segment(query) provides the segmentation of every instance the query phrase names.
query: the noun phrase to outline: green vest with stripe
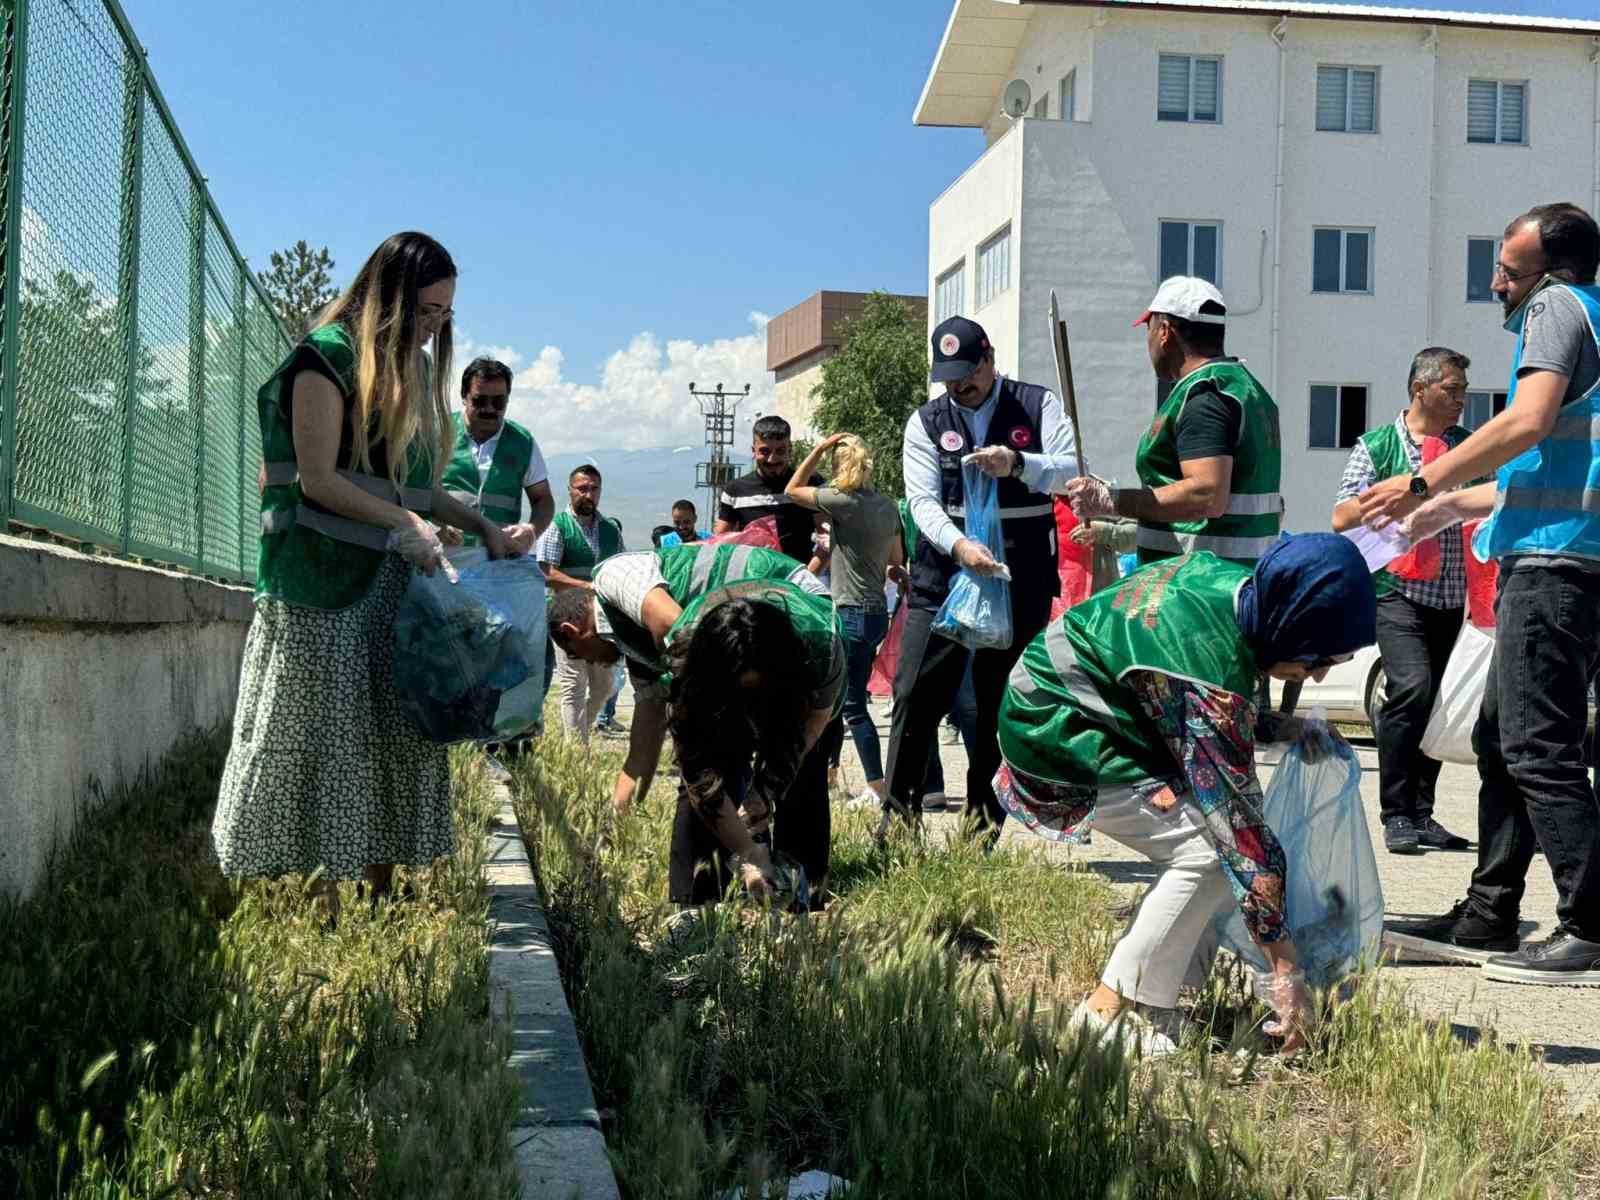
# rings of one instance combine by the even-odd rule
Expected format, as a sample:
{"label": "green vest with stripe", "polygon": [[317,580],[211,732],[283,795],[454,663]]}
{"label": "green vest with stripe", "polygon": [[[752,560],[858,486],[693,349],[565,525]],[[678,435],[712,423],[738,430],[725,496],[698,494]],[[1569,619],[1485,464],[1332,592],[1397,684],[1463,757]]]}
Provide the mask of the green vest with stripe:
{"label": "green vest with stripe", "polygon": [[[1365,445],[1373,466],[1375,481],[1381,481],[1399,475],[1412,473],[1411,462],[1395,424],[1391,421],[1383,426],[1364,433],[1359,440]],[[1372,575],[1377,595],[1382,596],[1396,589],[1397,581],[1389,571],[1381,570]],[[1452,450],[1470,435],[1470,431],[1460,426],[1451,426],[1440,436]]]}
{"label": "green vest with stripe", "polygon": [[[384,559],[389,530],[335,514],[302,496],[289,414],[283,403],[293,383],[293,365],[303,348],[314,352],[331,369],[347,408],[342,458],[353,463],[349,411],[355,389],[355,352],[350,335],[342,325],[330,324],[311,331],[258,391],[258,419],[261,431],[264,483],[262,494],[256,594],[318,609],[338,610],[356,603],[367,594]],[[407,464],[398,490],[389,477],[341,467],[338,474],[372,496],[422,514],[432,509],[433,455],[425,432],[420,431],[408,449]]]}
{"label": "green vest with stripe", "polygon": [[[462,414],[458,412],[451,416],[455,432],[454,450],[441,479],[441,487],[454,499],[502,527],[515,523],[520,514],[524,480],[533,455],[534,441],[526,429],[508,420],[503,423],[488,472],[480,471],[474,453],[474,444]],[[476,545],[480,540],[475,535],[463,534],[464,545]]]}
{"label": "green vest with stripe", "polygon": [[598,516],[597,536],[600,552],[597,556],[580,524],[570,510],[565,510],[555,516],[554,522],[563,541],[563,554],[561,563],[557,564],[561,571],[576,579],[591,579],[595,566],[622,550],[621,527],[614,519]]}
{"label": "green vest with stripe", "polygon": [[1252,700],[1259,668],[1237,622],[1236,596],[1252,571],[1202,551],[1144,567],[1065,612],[1027,646],[1010,676],[999,714],[999,744],[1006,762],[1027,774],[1056,783],[1109,787],[1174,776],[1181,768],[1123,679],[1130,672],[1146,670],[1193,681]]}
{"label": "green vest with stripe", "polygon": [[1252,565],[1277,539],[1281,523],[1280,475],[1281,457],[1278,409],[1270,396],[1241,362],[1221,358],[1199,368],[1178,381],[1137,448],[1136,469],[1143,486],[1154,489],[1170,485],[1183,479],[1176,431],[1188,398],[1197,385],[1207,381],[1241,405],[1240,442],[1233,454],[1228,511],[1221,517],[1174,522],[1140,521],[1137,533],[1139,564],[1144,565],[1193,551],[1205,551],[1241,564]]}

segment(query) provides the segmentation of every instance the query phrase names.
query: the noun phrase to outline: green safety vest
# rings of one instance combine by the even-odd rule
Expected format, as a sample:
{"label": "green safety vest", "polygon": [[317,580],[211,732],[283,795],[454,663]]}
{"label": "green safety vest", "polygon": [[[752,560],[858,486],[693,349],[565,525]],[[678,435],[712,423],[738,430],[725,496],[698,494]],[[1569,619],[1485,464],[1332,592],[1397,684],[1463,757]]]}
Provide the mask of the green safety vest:
{"label": "green safety vest", "polygon": [[[334,323],[312,330],[257,393],[265,485],[262,491],[256,594],[319,609],[334,610],[348,607],[365,597],[384,559],[389,530],[312,507],[302,498],[290,419],[283,402],[292,383],[290,369],[301,349],[311,349],[332,369],[348,411],[355,391],[355,352],[348,330]],[[432,511],[434,450],[421,435],[409,446],[407,466],[398,490],[389,478],[351,469],[339,469],[339,475],[375,497],[421,514]]]}
{"label": "green safety vest", "polygon": [[[1411,462],[1394,421],[1392,421],[1385,425],[1367,432],[1359,439],[1366,447],[1374,469],[1375,481],[1381,481],[1395,476],[1412,473]],[[1397,588],[1397,579],[1386,569],[1374,573],[1373,577],[1376,593],[1381,597]],[[1470,435],[1470,431],[1460,426],[1451,426],[1440,436],[1452,450]]]}
{"label": "green safety vest", "polygon": [[591,579],[595,566],[622,550],[621,527],[614,519],[598,516],[597,538],[601,551],[597,557],[577,519],[567,510],[556,515],[554,523],[561,536],[563,544],[562,561],[557,565],[562,572],[576,579]]}
{"label": "green safety vest", "polygon": [[[534,440],[527,430],[508,420],[503,423],[488,472],[480,471],[474,453],[474,444],[462,414],[458,412],[451,416],[455,431],[454,450],[441,478],[441,486],[450,496],[474,512],[480,512],[501,527],[515,523],[520,513],[524,480],[533,454]],[[480,541],[475,535],[463,533],[464,544],[475,545]]]}
{"label": "green safety vest", "polygon": [[1250,566],[1272,545],[1279,535],[1282,508],[1280,494],[1281,455],[1278,410],[1271,397],[1241,362],[1219,358],[1199,368],[1178,381],[1138,446],[1135,470],[1147,488],[1165,487],[1183,478],[1177,443],[1177,426],[1188,397],[1198,383],[1209,381],[1240,404],[1242,410],[1241,443],[1234,451],[1228,508],[1223,517],[1174,522],[1139,521],[1137,549],[1140,566],[1194,551],[1204,551]]}
{"label": "green safety vest", "polygon": [[1176,763],[1160,761],[1167,745],[1122,679],[1132,671],[1151,670],[1239,695],[1253,702],[1258,666],[1235,618],[1237,597],[1252,570],[1201,551],[1142,568],[1063,613],[1029,644],[1011,673],[999,716],[999,745],[1006,761],[1026,774],[1052,782],[1100,787],[1121,786],[1170,775]]}
{"label": "green safety vest", "polygon": [[[751,581],[776,581],[794,585],[832,605],[826,589],[796,560],[767,548],[729,544],[715,545],[708,543],[659,548],[645,553],[654,553],[669,596],[684,610],[704,595],[735,583]],[[619,646],[628,657],[659,672],[665,670],[665,663],[650,633],[602,596],[597,597]]]}

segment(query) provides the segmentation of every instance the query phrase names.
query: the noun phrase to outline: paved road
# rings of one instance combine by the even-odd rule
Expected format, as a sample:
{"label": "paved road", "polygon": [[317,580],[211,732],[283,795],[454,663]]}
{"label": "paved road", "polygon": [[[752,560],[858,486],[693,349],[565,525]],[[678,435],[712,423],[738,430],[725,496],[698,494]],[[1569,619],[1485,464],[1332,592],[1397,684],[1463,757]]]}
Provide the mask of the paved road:
{"label": "paved road", "polygon": [[[1463,1037],[1473,1037],[1484,1028],[1494,1028],[1505,1039],[1539,1048],[1549,1068],[1560,1076],[1576,1109],[1600,1105],[1600,989],[1547,988],[1484,981],[1475,966],[1417,963],[1391,966],[1384,969],[1407,984],[1417,1008],[1426,1015],[1451,1018]],[[1389,917],[1437,916],[1465,894],[1476,853],[1429,852],[1419,856],[1394,856],[1383,852],[1378,817],[1376,753],[1369,741],[1355,740],[1364,770],[1362,792],[1375,847]],[[1436,817],[1451,830],[1475,839],[1477,776],[1473,768],[1445,765],[1438,785]],[[1050,844],[1050,853],[1075,859],[1106,874],[1118,887],[1133,892],[1140,884],[1127,882],[1127,863],[1145,860],[1107,837],[1096,837],[1087,848]],[[1534,857],[1522,911],[1524,939],[1547,936],[1554,924],[1555,890],[1543,856]],[[952,791],[963,791],[967,759],[960,744],[940,746],[946,777]],[[844,781],[852,793],[860,791],[862,777],[848,736],[843,756]],[[874,711],[887,749],[887,707],[875,702]],[[631,715],[631,691],[627,689],[619,716],[626,722]],[[1005,836],[1040,842],[1010,823]],[[1262,766],[1263,784],[1270,776],[1271,766]],[[932,820],[955,821],[955,815]]]}

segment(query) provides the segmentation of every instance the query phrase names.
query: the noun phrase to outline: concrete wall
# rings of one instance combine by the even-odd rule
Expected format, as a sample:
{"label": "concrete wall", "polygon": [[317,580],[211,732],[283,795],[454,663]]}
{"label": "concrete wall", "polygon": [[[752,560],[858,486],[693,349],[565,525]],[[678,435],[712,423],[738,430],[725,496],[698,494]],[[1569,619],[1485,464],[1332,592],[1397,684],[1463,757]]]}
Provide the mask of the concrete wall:
{"label": "concrete wall", "polygon": [[822,381],[822,364],[836,351],[831,347],[825,347],[783,367],[774,372],[773,400],[769,411],[788,421],[797,437],[815,438],[816,432],[812,420],[816,403],[811,394],[813,388]]}
{"label": "concrete wall", "polygon": [[0,891],[27,893],[40,880],[54,845],[69,833],[96,780],[107,792],[161,757],[183,733],[231,718],[235,702],[241,653],[252,610],[249,589],[214,584],[188,576],[84,555],[46,544],[0,536]]}

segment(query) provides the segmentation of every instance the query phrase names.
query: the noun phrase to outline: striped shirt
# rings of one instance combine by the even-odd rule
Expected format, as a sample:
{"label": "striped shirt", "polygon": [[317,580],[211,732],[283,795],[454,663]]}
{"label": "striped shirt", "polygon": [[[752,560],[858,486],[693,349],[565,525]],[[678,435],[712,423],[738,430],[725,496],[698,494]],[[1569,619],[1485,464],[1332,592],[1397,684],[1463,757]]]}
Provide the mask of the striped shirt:
{"label": "striped shirt", "polygon": [[[816,521],[813,512],[794,503],[785,490],[791,474],[786,471],[782,480],[769,481],[753,470],[727,484],[721,493],[717,519],[729,523],[735,531],[741,531],[755,521],[768,516],[776,517],[781,552],[803,563],[810,560]],[[824,482],[820,476],[814,474],[805,486],[818,487]]]}

